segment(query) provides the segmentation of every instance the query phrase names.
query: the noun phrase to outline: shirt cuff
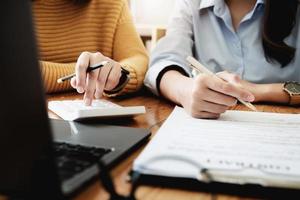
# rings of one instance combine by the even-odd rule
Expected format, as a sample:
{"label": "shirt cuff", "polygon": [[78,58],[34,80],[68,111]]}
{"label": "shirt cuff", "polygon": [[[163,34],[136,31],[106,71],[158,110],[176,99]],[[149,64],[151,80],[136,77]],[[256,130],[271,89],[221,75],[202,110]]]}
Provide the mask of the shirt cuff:
{"label": "shirt cuff", "polygon": [[160,87],[160,83],[163,76],[167,71],[169,71],[173,70],[181,73],[182,75],[187,76],[189,75],[185,72],[185,70],[184,69],[177,65],[170,65],[172,66],[168,66],[163,69],[158,75],[157,79],[156,80],[157,91],[158,95],[161,95]]}
{"label": "shirt cuff", "polygon": [[[161,76],[160,79],[161,79],[162,75],[167,71],[164,71],[165,68],[169,68],[171,66],[176,66],[174,70],[178,71],[184,74],[185,75],[189,76],[191,75],[188,69],[178,65],[178,63],[170,61],[164,61],[151,66],[148,70],[146,74],[144,82],[145,86],[149,88],[152,92],[158,96],[160,96],[158,86],[159,88],[158,81],[160,84],[160,80],[157,80],[159,77],[160,76]],[[160,74],[161,72],[165,72],[161,74]]]}

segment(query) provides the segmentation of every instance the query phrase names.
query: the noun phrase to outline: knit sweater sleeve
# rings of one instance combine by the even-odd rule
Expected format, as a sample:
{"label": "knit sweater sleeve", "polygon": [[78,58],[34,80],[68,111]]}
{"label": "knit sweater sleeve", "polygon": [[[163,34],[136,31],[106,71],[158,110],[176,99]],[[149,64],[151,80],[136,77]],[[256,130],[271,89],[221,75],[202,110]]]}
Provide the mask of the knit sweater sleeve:
{"label": "knit sweater sleeve", "polygon": [[43,82],[46,93],[52,93],[59,92],[68,91],[72,90],[72,88],[69,81],[65,81],[64,83],[57,84],[57,79],[61,77],[69,74],[74,73],[74,71],[75,63],[57,63],[44,61],[40,61],[40,65]]}
{"label": "knit sweater sleeve", "polygon": [[134,26],[132,18],[126,1],[124,0],[124,2],[120,16],[117,26],[115,34],[113,50],[113,59],[117,61],[126,69],[130,72],[130,79],[125,88],[118,94],[122,94],[134,92],[141,88],[147,68],[148,64],[148,56],[145,48]]}

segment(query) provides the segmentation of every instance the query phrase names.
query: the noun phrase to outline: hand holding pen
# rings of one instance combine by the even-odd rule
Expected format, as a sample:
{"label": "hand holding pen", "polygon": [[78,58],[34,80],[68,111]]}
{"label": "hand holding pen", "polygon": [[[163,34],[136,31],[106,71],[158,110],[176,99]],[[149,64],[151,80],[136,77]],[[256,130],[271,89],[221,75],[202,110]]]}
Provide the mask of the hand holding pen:
{"label": "hand holding pen", "polygon": [[[108,61],[103,61],[101,62],[88,67],[86,71],[86,73],[92,72],[94,70],[99,69],[103,67],[108,64]],[[76,77],[76,73],[72,73],[74,74],[70,74],[60,78],[57,81],[57,83],[62,83],[75,77]]]}
{"label": "hand holding pen", "polygon": [[[256,107],[252,105],[249,101],[253,101],[254,100],[254,96],[252,95],[242,96],[231,94],[229,94],[235,90],[230,91],[230,87],[236,86],[239,89],[243,89],[243,87],[239,84],[232,84],[232,86],[230,84],[230,83],[224,81],[223,86],[220,85],[220,88],[215,90],[218,92],[220,92],[229,96],[236,97],[238,101],[239,101],[243,104],[250,109],[254,111],[257,111]],[[187,56],[187,61],[189,62],[190,66],[199,72],[210,76],[219,82],[223,81],[222,79],[212,72],[205,67],[193,57],[189,56],[188,58]],[[214,88],[209,88],[212,89]]]}
{"label": "hand holding pen", "polygon": [[[234,84],[230,83],[231,81],[226,81],[219,77],[215,75],[210,75],[206,73],[200,73],[193,78],[184,75],[185,71],[181,70],[182,68],[176,66],[167,71],[163,75],[159,85],[161,94],[179,104],[183,106],[186,112],[193,117],[197,118],[214,119],[219,118],[221,114],[227,111],[231,107],[236,105],[238,100],[242,100],[246,102],[252,102],[255,100],[255,96],[248,90],[244,88],[239,87]],[[193,65],[193,69],[196,66],[188,60],[188,63]],[[232,74],[228,74],[228,76],[232,76]],[[197,64],[199,62],[196,60]]]}
{"label": "hand holding pen", "polygon": [[123,68],[121,66],[119,63],[105,56],[98,52],[97,53],[83,52],[79,57],[76,64],[75,69],[75,73],[68,75],[57,80],[58,83],[60,83],[71,79],[71,86],[76,89],[78,93],[84,93],[84,100],[86,105],[91,105],[92,101],[94,97],[98,99],[102,97],[103,91],[110,91],[115,90],[121,86],[127,83],[126,81],[120,85],[119,82],[123,73],[127,76],[129,72]]}

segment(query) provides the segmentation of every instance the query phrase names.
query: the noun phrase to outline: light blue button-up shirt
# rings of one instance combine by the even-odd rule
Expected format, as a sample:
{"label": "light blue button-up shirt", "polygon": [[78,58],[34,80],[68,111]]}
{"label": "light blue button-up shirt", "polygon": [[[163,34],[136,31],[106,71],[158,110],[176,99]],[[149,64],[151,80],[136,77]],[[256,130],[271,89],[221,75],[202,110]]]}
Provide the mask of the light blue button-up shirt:
{"label": "light blue button-up shirt", "polygon": [[[262,23],[264,11],[264,0],[257,0],[255,7],[242,20],[236,32],[233,27],[230,12],[224,0],[177,0],[174,13],[169,23],[166,36],[160,40],[152,53],[150,61],[150,66],[145,79],[145,85],[157,95],[157,88],[156,81],[159,74],[165,67],[172,65],[180,66],[184,71],[192,77],[192,71],[185,60],[188,55],[192,55],[208,68],[213,71],[217,72],[226,70],[239,75],[244,79],[256,83],[282,83],[286,81],[296,81],[300,82],[300,42],[299,19],[297,22],[291,34],[284,40],[287,44],[296,48],[295,58],[284,69],[277,61],[270,63],[265,59],[262,43]],[[300,17],[298,11],[297,20]]]}

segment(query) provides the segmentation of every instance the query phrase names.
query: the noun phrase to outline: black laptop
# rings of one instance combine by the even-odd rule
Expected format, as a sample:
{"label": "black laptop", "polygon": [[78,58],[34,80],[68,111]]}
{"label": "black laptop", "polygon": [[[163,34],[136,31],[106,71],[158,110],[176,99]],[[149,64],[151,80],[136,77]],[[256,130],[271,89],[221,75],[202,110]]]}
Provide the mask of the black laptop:
{"label": "black laptop", "polygon": [[1,53],[0,64],[0,90],[1,94],[0,103],[0,163],[0,194],[23,199],[62,199],[69,197],[97,176],[98,170],[95,159],[101,159],[105,165],[111,167],[123,157],[127,155],[149,138],[149,130],[106,125],[91,125],[80,123],[48,119],[44,95],[38,63],[37,53],[31,16],[31,0],[9,0],[1,3],[0,10],[1,33],[0,42]]}

